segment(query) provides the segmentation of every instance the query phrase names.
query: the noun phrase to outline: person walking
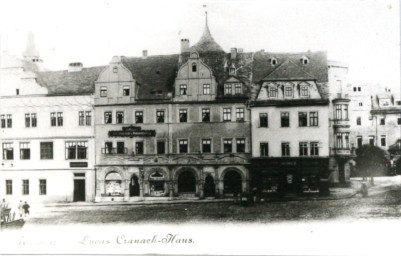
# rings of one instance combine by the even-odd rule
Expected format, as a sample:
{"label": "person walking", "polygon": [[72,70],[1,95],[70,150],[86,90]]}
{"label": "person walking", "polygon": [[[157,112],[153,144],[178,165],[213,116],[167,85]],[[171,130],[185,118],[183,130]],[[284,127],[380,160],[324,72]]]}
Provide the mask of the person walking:
{"label": "person walking", "polygon": [[23,204],[24,213],[24,217],[27,217],[27,214],[29,216],[30,215],[29,208],[30,208],[29,204],[25,201],[24,206]]}
{"label": "person walking", "polygon": [[4,198],[3,199],[1,205],[1,209],[7,209],[8,207],[8,205]]}
{"label": "person walking", "polygon": [[19,212],[20,218],[22,218],[24,213],[24,207],[23,209],[24,204],[21,199],[18,206],[18,210]]}

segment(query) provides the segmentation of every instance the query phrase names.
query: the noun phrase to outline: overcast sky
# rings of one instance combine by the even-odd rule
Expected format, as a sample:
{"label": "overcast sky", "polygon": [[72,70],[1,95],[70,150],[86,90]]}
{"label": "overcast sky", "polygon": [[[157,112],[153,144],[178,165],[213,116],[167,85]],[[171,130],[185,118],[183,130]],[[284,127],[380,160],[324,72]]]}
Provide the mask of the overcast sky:
{"label": "overcast sky", "polygon": [[262,49],[273,52],[293,52],[310,50],[314,51],[321,50],[327,51],[330,59],[341,61],[349,64],[349,81],[376,83],[400,89],[400,52],[399,48],[400,34],[399,4],[397,0],[363,1],[348,0],[325,1],[321,0],[293,1],[247,1],[223,0],[210,2],[204,1],[133,1],[117,0],[77,1],[73,0],[63,1],[0,1],[0,29],[2,49],[20,56],[25,47],[27,32],[32,31],[35,35],[36,45],[47,68],[53,70],[66,69],[69,62],[81,61],[86,66],[106,65],[113,55],[140,56],[143,49],[147,49],[150,55],[179,53],[180,38],[188,38],[192,46],[201,36],[205,21],[203,4],[207,5],[210,31],[216,40],[227,53],[231,47],[244,48],[244,51],[256,51]]}

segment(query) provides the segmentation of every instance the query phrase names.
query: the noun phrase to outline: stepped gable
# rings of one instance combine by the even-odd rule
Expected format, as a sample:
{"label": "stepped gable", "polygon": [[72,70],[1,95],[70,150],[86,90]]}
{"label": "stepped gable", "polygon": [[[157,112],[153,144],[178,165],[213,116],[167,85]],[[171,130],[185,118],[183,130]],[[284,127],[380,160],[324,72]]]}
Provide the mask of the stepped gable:
{"label": "stepped gable", "polygon": [[84,95],[93,94],[95,89],[95,82],[101,72],[105,67],[103,65],[98,67],[83,68],[81,71],[73,72],[68,72],[67,70],[59,71],[36,72],[37,78],[37,82],[42,86],[47,88],[50,95]]}
{"label": "stepped gable", "polygon": [[129,69],[139,86],[137,97],[138,100],[167,99],[171,98],[171,95],[177,73],[179,54],[175,54],[173,55],[169,55],[149,56],[145,58],[139,57],[122,57],[121,62],[122,60],[123,65]]}

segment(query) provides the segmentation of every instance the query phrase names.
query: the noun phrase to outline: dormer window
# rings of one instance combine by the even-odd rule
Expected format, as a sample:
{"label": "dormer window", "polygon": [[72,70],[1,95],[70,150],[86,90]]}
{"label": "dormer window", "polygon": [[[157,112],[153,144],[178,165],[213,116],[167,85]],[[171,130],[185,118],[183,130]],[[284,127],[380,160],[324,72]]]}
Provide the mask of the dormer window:
{"label": "dormer window", "polygon": [[242,94],[242,84],[235,84],[235,94],[237,95]]}
{"label": "dormer window", "polygon": [[225,84],[225,88],[224,93],[226,95],[232,95],[232,85],[230,84]]}
{"label": "dormer window", "polygon": [[277,65],[277,59],[275,58],[271,58],[270,61],[271,65],[274,65],[272,66]]}
{"label": "dormer window", "polygon": [[278,91],[276,87],[271,87],[273,86],[269,87],[268,88],[268,96],[271,97],[277,97],[277,93]]}
{"label": "dormer window", "polygon": [[285,97],[293,97],[293,88],[291,87],[286,86],[284,91]]}
{"label": "dormer window", "polygon": [[233,67],[232,66],[229,70],[229,75],[235,75],[235,68]]}
{"label": "dormer window", "polygon": [[196,63],[192,63],[192,72],[196,72],[197,71],[197,67]]}
{"label": "dormer window", "polygon": [[304,55],[301,59],[301,63],[305,65],[309,63],[309,59],[305,56]]}
{"label": "dormer window", "polygon": [[306,97],[309,96],[309,88],[306,86],[301,86],[300,90],[300,94],[302,97]]}
{"label": "dormer window", "polygon": [[117,73],[118,72],[118,68],[119,67],[115,66],[113,68],[113,73]]}
{"label": "dormer window", "polygon": [[181,86],[180,84],[180,95],[187,95],[187,85],[186,84],[182,84]]}

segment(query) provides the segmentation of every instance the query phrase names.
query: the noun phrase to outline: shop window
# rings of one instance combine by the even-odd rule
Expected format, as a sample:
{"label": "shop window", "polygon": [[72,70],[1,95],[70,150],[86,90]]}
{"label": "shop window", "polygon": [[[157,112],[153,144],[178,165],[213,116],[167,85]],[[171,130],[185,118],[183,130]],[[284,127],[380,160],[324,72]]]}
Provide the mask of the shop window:
{"label": "shop window", "polygon": [[156,113],[156,119],[157,123],[164,123],[165,117],[165,111],[163,110],[157,110]]}
{"label": "shop window", "polygon": [[13,160],[14,158],[14,156],[13,143],[4,143],[2,144],[3,148],[3,160]]}
{"label": "shop window", "polygon": [[244,121],[244,108],[237,108],[236,111],[236,121]]}
{"label": "shop window", "polygon": [[46,179],[40,179],[39,182],[39,195],[46,195],[47,193],[47,183]]}
{"label": "shop window", "polygon": [[209,95],[210,93],[210,84],[203,84],[203,94],[205,95]]}
{"label": "shop window", "polygon": [[183,139],[179,140],[179,153],[188,153],[188,140],[186,139]]}
{"label": "shop window", "polygon": [[268,114],[266,113],[260,113],[259,116],[259,126],[262,127],[266,127],[267,129],[268,125]]}
{"label": "shop window", "polygon": [[282,112],[281,115],[281,127],[288,127],[290,126],[289,113],[290,112]]}
{"label": "shop window", "polygon": [[300,112],[298,113],[299,121],[299,127],[306,127],[307,125],[307,112]]}
{"label": "shop window", "polygon": [[223,142],[223,149],[224,153],[232,153],[232,139],[224,139]]}
{"label": "shop window", "polygon": [[139,155],[145,154],[144,153],[144,142],[142,141],[137,141],[135,144],[135,153]]}
{"label": "shop window", "polygon": [[12,195],[13,187],[13,185],[12,180],[7,180],[5,181],[6,183],[6,195]]}
{"label": "shop window", "polygon": [[236,139],[236,147],[237,153],[244,153],[245,151],[245,139],[241,138],[240,139]]}
{"label": "shop window", "polygon": [[302,156],[308,156],[308,143],[306,142],[300,142],[299,145],[299,155]]}
{"label": "shop window", "polygon": [[155,197],[159,197],[166,196],[168,193],[168,185],[166,181],[166,178],[163,173],[157,171],[153,173],[149,176],[150,194],[150,196]]}
{"label": "shop window", "polygon": [[211,139],[202,139],[202,153],[211,153]]}
{"label": "shop window", "polygon": [[318,112],[309,112],[309,125],[312,126],[318,126]]}
{"label": "shop window", "polygon": [[20,145],[20,159],[23,160],[29,160],[30,158],[30,143],[28,142],[21,142]]}
{"label": "shop window", "polygon": [[282,156],[290,156],[290,144],[288,143],[282,143],[281,146]]}
{"label": "shop window", "polygon": [[165,154],[165,149],[166,145],[165,141],[157,141],[157,154]]}
{"label": "shop window", "polygon": [[202,109],[202,122],[210,122],[210,109]]}
{"label": "shop window", "polygon": [[231,121],[231,108],[223,108],[223,121]]}
{"label": "shop window", "polygon": [[187,122],[187,109],[180,109],[179,112],[179,121],[180,123],[184,123]]}
{"label": "shop window", "polygon": [[25,195],[29,195],[29,180],[24,179],[23,181],[22,179],[22,194]]}
{"label": "shop window", "polygon": [[40,142],[40,159],[42,160],[46,160],[53,159],[53,142]]}
{"label": "shop window", "polygon": [[135,122],[136,124],[143,123],[143,111],[135,111]]}
{"label": "shop window", "polygon": [[319,156],[319,151],[318,142],[311,142],[310,145],[310,155],[313,156]]}
{"label": "shop window", "polygon": [[260,155],[263,156],[267,156],[269,155],[268,144],[269,143],[264,142],[262,143],[260,143]]}
{"label": "shop window", "polygon": [[116,123],[119,124],[123,124],[124,122],[124,112],[122,111],[117,111],[116,114]]}
{"label": "shop window", "polygon": [[122,183],[122,179],[120,174],[116,172],[109,172],[105,178],[105,191],[107,196],[122,196],[124,191],[123,192]]}

